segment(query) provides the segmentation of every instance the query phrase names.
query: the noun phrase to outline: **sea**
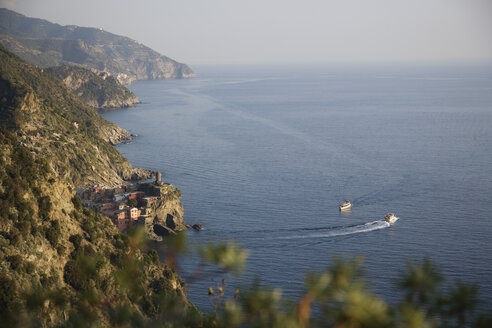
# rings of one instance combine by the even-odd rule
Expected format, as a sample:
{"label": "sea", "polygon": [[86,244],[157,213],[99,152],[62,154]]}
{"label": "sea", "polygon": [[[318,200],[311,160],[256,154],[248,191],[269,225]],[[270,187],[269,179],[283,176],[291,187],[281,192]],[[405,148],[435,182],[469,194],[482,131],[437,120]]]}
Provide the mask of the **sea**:
{"label": "sea", "polygon": [[[444,290],[458,280],[479,285],[481,308],[492,309],[492,66],[482,65],[361,65],[211,66],[194,67],[197,78],[136,82],[129,87],[143,103],[135,107],[104,113],[105,118],[138,135],[132,143],[118,146],[118,150],[135,166],[161,171],[165,181],[181,189],[186,222],[204,225],[204,231],[187,231],[188,254],[178,257],[177,270],[187,281],[188,298],[204,311],[211,311],[214,307],[206,291],[226,280],[226,295],[247,290],[256,279],[266,288],[279,288],[287,299],[297,300],[303,295],[306,274],[326,270],[335,258],[364,258],[363,267],[368,290],[393,305],[403,298],[396,284],[409,263],[419,263],[427,256],[444,276]],[[243,274],[226,275],[211,264],[199,275],[200,261],[195,251],[200,245],[233,241],[249,252]],[[380,220],[390,211],[400,218],[392,227]],[[338,205],[349,199],[353,205],[350,211],[340,213]],[[155,246],[163,257],[165,250]]]}

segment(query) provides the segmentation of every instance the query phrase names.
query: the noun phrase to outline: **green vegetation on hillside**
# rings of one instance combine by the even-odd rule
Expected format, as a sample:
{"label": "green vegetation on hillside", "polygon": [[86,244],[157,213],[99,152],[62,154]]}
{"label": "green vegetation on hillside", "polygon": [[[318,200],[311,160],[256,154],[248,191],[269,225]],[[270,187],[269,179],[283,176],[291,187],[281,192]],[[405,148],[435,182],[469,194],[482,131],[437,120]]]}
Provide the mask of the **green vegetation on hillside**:
{"label": "green vegetation on hillside", "polygon": [[167,57],[163,56],[149,48],[127,37],[115,35],[99,29],[74,26],[62,26],[40,19],[30,18],[4,8],[0,8],[0,39],[4,45],[27,61],[42,67],[65,65],[81,65],[87,68],[110,72],[114,76],[122,83],[130,83],[136,79],[153,79],[194,77],[194,73],[187,65],[179,63]]}
{"label": "green vegetation on hillside", "polygon": [[114,108],[120,108],[132,106],[139,102],[137,98],[133,93],[120,83],[112,76],[108,76],[103,78],[91,71],[82,67],[72,66],[58,66],[46,69],[46,72],[63,82],[74,94],[78,96],[87,104],[92,107],[105,109]]}
{"label": "green vegetation on hillside", "polygon": [[35,156],[24,146],[19,143],[15,134],[2,129],[0,137],[0,321],[2,326],[11,327],[68,326],[80,327],[103,326],[137,326],[151,319],[160,308],[160,300],[165,299],[179,307],[178,311],[167,310],[166,314],[172,322],[188,321],[191,328],[201,319],[195,308],[187,302],[184,292],[184,283],[171,268],[159,262],[154,250],[142,252],[139,248],[141,237],[138,233],[120,234],[109,219],[82,207],[79,199],[52,171],[43,156]]}
{"label": "green vegetation on hillside", "polygon": [[114,124],[105,120],[92,108],[86,105],[59,81],[35,66],[24,61],[0,45],[0,127],[9,129],[16,132],[23,143],[33,152],[49,155],[50,163],[60,176],[67,178],[72,183],[79,186],[103,182],[109,185],[117,185],[122,183],[123,179],[130,179],[135,173],[145,178],[149,173],[133,168],[110,143],[116,144],[122,140],[129,138],[129,134]]}
{"label": "green vegetation on hillside", "polygon": [[[154,251],[141,250],[142,232],[120,233],[108,218],[83,207],[72,186],[87,185],[96,182],[116,185],[131,175],[148,172],[135,170],[110,144],[112,137],[124,137],[126,132],[104,119],[92,108],[86,105],[60,82],[40,69],[24,61],[0,45],[0,290],[0,322],[8,327],[45,326],[136,326],[150,322],[156,312],[164,313],[171,322],[183,322],[180,326],[194,327],[200,320],[199,312],[186,299],[183,281],[172,268],[159,262]],[[164,308],[161,304],[162,299],[172,304],[175,308]]]}

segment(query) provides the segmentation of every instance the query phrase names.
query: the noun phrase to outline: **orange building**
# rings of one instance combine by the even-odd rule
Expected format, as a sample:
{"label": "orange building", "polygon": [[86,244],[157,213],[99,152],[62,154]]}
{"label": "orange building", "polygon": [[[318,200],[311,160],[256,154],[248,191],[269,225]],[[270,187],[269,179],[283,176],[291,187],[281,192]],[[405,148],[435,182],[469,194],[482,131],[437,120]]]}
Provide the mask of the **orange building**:
{"label": "orange building", "polygon": [[129,195],[128,199],[139,199],[145,196],[145,192],[139,191],[135,192],[133,192]]}

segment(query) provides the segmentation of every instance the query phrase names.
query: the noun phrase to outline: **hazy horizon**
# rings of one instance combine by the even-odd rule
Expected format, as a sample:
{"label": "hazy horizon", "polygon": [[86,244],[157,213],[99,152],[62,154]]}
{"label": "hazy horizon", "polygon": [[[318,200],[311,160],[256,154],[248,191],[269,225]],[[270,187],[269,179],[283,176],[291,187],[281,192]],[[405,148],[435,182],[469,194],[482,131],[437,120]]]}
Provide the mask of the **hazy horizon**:
{"label": "hazy horizon", "polygon": [[281,1],[275,0],[264,2],[253,0],[245,2],[218,0],[202,1],[198,0],[153,2],[148,0],[139,2],[110,0],[104,1],[89,0],[82,2],[70,0],[0,0],[0,5],[30,17],[39,18],[63,25],[75,25],[101,28],[112,33],[127,36],[167,56],[190,65],[240,64],[244,65],[259,64],[362,64],[432,63],[483,62],[492,63],[492,1],[486,0],[466,1],[461,0],[407,1],[372,1],[352,0],[343,2],[307,1]]}

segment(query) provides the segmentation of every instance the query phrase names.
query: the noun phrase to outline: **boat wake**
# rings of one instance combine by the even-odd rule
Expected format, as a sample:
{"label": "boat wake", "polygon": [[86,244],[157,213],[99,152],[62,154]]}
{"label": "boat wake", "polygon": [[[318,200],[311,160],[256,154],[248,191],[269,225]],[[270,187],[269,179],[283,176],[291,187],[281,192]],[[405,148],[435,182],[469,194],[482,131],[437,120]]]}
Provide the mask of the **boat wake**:
{"label": "boat wake", "polygon": [[345,227],[339,227],[331,229],[328,231],[289,236],[280,236],[273,239],[295,239],[318,238],[327,238],[355,234],[369,232],[386,228],[390,227],[389,223],[382,220],[378,220],[362,224]]}

